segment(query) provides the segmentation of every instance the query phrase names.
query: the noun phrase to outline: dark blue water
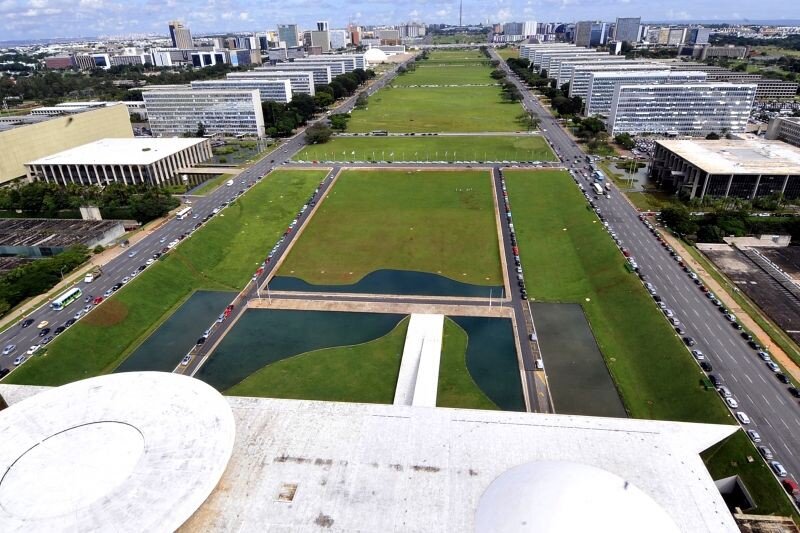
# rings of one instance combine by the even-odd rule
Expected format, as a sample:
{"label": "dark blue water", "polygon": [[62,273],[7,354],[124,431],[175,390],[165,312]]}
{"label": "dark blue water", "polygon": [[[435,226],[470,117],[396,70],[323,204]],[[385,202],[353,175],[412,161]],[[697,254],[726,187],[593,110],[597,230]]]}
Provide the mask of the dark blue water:
{"label": "dark blue water", "polygon": [[303,353],[324,348],[364,343],[381,337],[392,331],[405,316],[400,314],[248,309],[242,316],[216,349],[212,356],[195,376],[221,391],[227,390],[266,365]]}
{"label": "dark blue water", "polygon": [[533,303],[532,310],[556,413],[594,416],[617,417],[628,416],[582,308],[579,304]]}
{"label": "dark blue water", "polygon": [[233,299],[235,293],[214,291],[197,291],[154,332],[117,368],[114,372],[141,371],[160,371],[171,372],[191,348],[202,334]]}
{"label": "dark blue water", "polygon": [[270,290],[309,292],[354,293],[408,295],[436,296],[479,297],[489,298],[490,292],[494,298],[502,294],[503,286],[483,286],[464,283],[433,273],[413,271],[382,269],[370,273],[355,284],[345,285],[319,285],[309,283],[299,278],[287,276],[276,276],[270,282]]}
{"label": "dark blue water", "polygon": [[473,379],[480,389],[502,410],[513,411],[525,411],[525,406],[519,365],[511,320],[503,318],[481,317],[449,317],[468,333],[468,341],[466,357],[467,367]]}

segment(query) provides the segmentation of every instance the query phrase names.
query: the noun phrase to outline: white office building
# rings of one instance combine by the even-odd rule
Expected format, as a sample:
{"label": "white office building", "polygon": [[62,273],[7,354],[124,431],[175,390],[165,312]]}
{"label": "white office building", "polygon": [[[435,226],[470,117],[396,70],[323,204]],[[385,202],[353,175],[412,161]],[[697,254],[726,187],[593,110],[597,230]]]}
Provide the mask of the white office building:
{"label": "white office building", "polygon": [[[321,56],[311,56],[306,58],[298,58],[293,61],[293,64],[297,65],[320,66],[329,66],[331,71],[331,76],[334,77],[345,73],[351,71],[355,68],[353,59],[349,61],[338,56],[330,56],[330,58],[326,58]],[[348,66],[352,67],[348,71]]]}
{"label": "white office building", "polygon": [[346,30],[330,30],[329,33],[330,42],[330,46],[332,50],[337,50],[342,49],[346,47],[348,43],[347,34]]}
{"label": "white office building", "polygon": [[547,50],[535,53],[535,57],[533,63],[535,68],[539,68],[541,70],[549,70],[550,66],[550,61],[555,57],[578,57],[595,58],[601,55],[609,55],[604,53],[599,53],[594,50],[583,48],[585,49],[565,50]]}
{"label": "white office building", "polygon": [[202,124],[207,134],[220,133],[227,135],[251,135],[260,138],[264,137],[265,131],[259,90],[227,90],[195,90],[149,91],[142,92],[153,134],[160,136],[174,136],[197,131],[198,125]]}
{"label": "white office building", "polygon": [[547,49],[556,50],[554,49],[569,50],[576,50],[577,47],[569,43],[541,43],[537,44],[521,44],[519,54],[520,58],[524,58],[527,59],[533,63],[536,51],[541,51]]}
{"label": "white office building", "polygon": [[230,90],[250,90],[255,89],[259,91],[261,101],[271,101],[283,103],[287,103],[291,101],[292,97],[291,81],[286,79],[244,78],[242,79],[208,80],[209,81],[193,81],[190,87],[194,90],[217,90],[221,91]]}
{"label": "white office building", "polygon": [[251,72],[256,73],[260,72],[295,71],[312,72],[315,85],[322,85],[329,84],[332,80],[332,75],[330,65],[316,65],[295,63],[282,63],[272,66],[257,67]]}
{"label": "white office building", "polygon": [[616,71],[596,72],[591,75],[587,96],[585,100],[584,115],[589,116],[600,115],[604,117],[608,115],[615,92],[615,87],[620,84],[635,85],[641,84],[699,82],[706,82],[706,73],[694,71],[684,71],[674,72],[667,70],[636,71],[632,72],[618,70]]}
{"label": "white office building", "polygon": [[619,56],[613,56],[603,52],[596,52],[588,54],[559,54],[551,57],[543,56],[543,58],[548,60],[548,65],[546,70],[548,78],[558,79],[561,71],[562,64],[566,62],[589,61],[595,61],[599,64],[607,59],[616,60],[620,60]]}
{"label": "white office building", "polygon": [[707,83],[617,84],[607,122],[607,128],[613,137],[619,133],[703,136],[713,132],[719,134],[723,132],[740,133],[745,131],[756,92],[756,84],[733,84],[721,82]]}
{"label": "white office building", "polygon": [[569,97],[578,96],[586,100],[592,75],[596,72],[617,71],[622,69],[630,71],[665,70],[664,66],[651,61],[632,61],[622,67],[615,64],[605,65],[605,64],[577,66],[573,67],[573,74],[570,80],[570,86]]}
{"label": "white office building", "polygon": [[309,71],[293,71],[289,70],[283,71],[272,71],[266,70],[264,71],[236,72],[227,74],[226,78],[230,80],[249,79],[254,79],[289,80],[291,85],[291,89],[294,94],[307,94],[311,96],[315,96],[315,86],[313,73]]}
{"label": "white office building", "polygon": [[63,185],[73,184],[105,186],[112,183],[122,183],[128,185],[140,185],[161,186],[180,183],[180,173],[212,157],[210,140],[200,138],[105,138],[26,163],[28,179]]}
{"label": "white office building", "polygon": [[[625,69],[631,65],[640,65],[645,64],[650,65],[654,68],[660,68],[657,63],[645,61],[627,60],[618,56],[608,56],[605,58],[573,58],[560,61],[560,65],[557,75],[557,82],[559,87],[565,83],[572,82],[573,75],[576,68],[585,68],[598,67],[600,68],[613,67],[620,69]],[[555,70],[552,74],[554,78],[556,74]]]}

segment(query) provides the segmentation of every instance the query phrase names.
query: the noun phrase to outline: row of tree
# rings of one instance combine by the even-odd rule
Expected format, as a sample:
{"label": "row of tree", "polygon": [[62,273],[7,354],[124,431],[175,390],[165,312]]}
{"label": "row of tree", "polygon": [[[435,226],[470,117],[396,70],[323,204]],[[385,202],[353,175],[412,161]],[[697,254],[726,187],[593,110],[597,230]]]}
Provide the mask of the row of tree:
{"label": "row of tree", "polygon": [[338,75],[328,84],[315,86],[315,97],[302,94],[293,94],[292,101],[286,104],[268,101],[262,103],[262,109],[267,136],[272,137],[283,137],[290,136],[295,128],[305,125],[316,113],[324,110],[332,104],[335,100],[353,95],[366,81],[375,77],[373,70],[356,69],[352,72]]}
{"label": "row of tree", "polygon": [[55,257],[39,259],[14,269],[0,277],[0,317],[6,313],[15,306],[26,299],[46,292],[58,283],[62,277],[84,263],[90,255],[89,251],[84,245],[79,245],[70,248]]}
{"label": "row of tree", "polygon": [[83,186],[72,184],[64,186],[43,182],[33,182],[0,188],[0,210],[9,211],[20,211],[27,217],[57,218],[60,212],[73,211],[84,205],[95,205],[107,214],[115,215],[108,218],[132,218],[143,223],[165,215],[181,203],[166,190],[144,186],[135,186],[113,183],[102,188],[95,186]]}

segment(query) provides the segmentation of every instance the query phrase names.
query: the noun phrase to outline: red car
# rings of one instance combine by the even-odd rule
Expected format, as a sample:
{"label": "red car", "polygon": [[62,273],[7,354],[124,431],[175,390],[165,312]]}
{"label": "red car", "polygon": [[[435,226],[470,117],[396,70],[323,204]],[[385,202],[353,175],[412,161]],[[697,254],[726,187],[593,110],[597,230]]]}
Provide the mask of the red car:
{"label": "red car", "polygon": [[257,276],[262,274],[264,270],[263,266],[262,268],[261,266],[258,270],[257,268],[256,274]]}
{"label": "red car", "polygon": [[624,249],[622,249],[622,252],[625,257],[630,257],[630,252],[628,250]]}
{"label": "red car", "polygon": [[790,494],[796,494],[800,492],[800,488],[796,482],[790,478],[782,479],[781,482],[786,491]]}
{"label": "red car", "polygon": [[104,297],[100,296],[96,297],[92,300],[93,305],[97,305],[104,301]]}
{"label": "red car", "polygon": [[234,306],[235,305],[231,304],[227,306],[224,313],[225,318],[229,317],[232,312],[234,308]]}
{"label": "red car", "polygon": [[513,246],[515,247],[512,247],[513,254],[516,256],[519,255],[518,247],[517,246]]}

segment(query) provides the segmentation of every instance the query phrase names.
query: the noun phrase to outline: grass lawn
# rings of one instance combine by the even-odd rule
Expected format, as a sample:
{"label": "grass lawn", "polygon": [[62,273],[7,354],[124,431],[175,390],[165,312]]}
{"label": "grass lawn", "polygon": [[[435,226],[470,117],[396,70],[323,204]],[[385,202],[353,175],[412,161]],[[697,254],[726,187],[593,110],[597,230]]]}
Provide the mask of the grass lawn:
{"label": "grass lawn", "polygon": [[[525,268],[538,274],[529,278],[527,291],[538,300],[581,303],[627,409],[632,416],[641,418],[716,423],[733,423],[732,419],[715,392],[704,390],[700,383],[703,375],[634,275],[624,270],[623,259],[565,171],[506,171],[506,177],[510,200],[514,206],[514,219]],[[742,469],[738,471],[758,502],[760,514],[780,509],[784,497],[774,480],[770,483],[761,470]],[[756,452],[748,440],[730,439],[718,457],[736,457],[741,462]],[[712,470],[724,467],[713,456],[709,463]]]}
{"label": "grass lawn", "polygon": [[516,131],[520,129],[517,123],[517,117],[523,110],[519,104],[503,101],[500,87],[488,86],[487,87],[385,88],[370,97],[367,110],[354,110],[348,125],[348,132],[367,132],[375,130],[386,130],[392,132],[484,132]]}
{"label": "grass lawn", "polygon": [[267,365],[225,392],[229,395],[279,398],[392,404],[409,320],[405,317],[391,332],[380,338],[358,345],[333,347],[305,353]]}
{"label": "grass lawn", "polygon": [[191,192],[191,196],[204,196],[210,193],[218,188],[222,184],[230,179],[235,176],[228,174],[222,174],[218,176],[210,179],[205,182],[199,187]]}
{"label": "grass lawn", "polygon": [[487,397],[474,381],[467,367],[466,360],[466,353],[468,342],[468,335],[461,327],[450,319],[446,317],[444,325],[443,340],[440,363],[437,399],[437,406],[444,407],[493,410],[500,408]]}
{"label": "grass lawn", "polygon": [[392,83],[396,86],[419,85],[484,84],[499,83],[490,77],[491,67],[475,65],[471,63],[463,65],[453,64],[441,65],[433,63],[427,65],[423,63],[417,67],[415,71],[398,76]]}
{"label": "grass lawn", "polygon": [[519,58],[519,48],[507,47],[509,48],[501,48],[496,50],[499,56],[504,60],[511,58]]}
{"label": "grass lawn", "polygon": [[476,285],[498,285],[502,283],[495,216],[489,174],[485,171],[437,171],[351,170],[342,174],[281,267],[278,275],[298,277],[313,284],[354,284],[367,274],[380,269],[392,269],[438,273],[455,280]]}
{"label": "grass lawn", "polygon": [[235,202],[165,257],[133,280],[129,284],[50,344],[44,357],[35,357],[8,377],[6,382],[54,386],[112,371],[165,319],[197,289],[241,291],[273,243],[278,239],[301,205],[325,175],[326,170],[290,171],[279,170],[272,174]]}
{"label": "grass lawn", "polygon": [[555,157],[545,140],[540,136],[501,136],[486,136],[379,137],[335,137],[323,145],[310,145],[303,149],[294,159],[305,161],[329,161],[333,160],[346,161],[434,161],[438,160],[457,161],[499,161],[506,160],[513,161],[526,160],[555,161]]}
{"label": "grass lawn", "polygon": [[671,194],[656,190],[647,190],[642,192],[630,192],[625,194],[639,210],[648,211],[659,211],[663,208],[673,204],[675,199]]}
{"label": "grass lawn", "polygon": [[485,60],[489,60],[485,55],[478,50],[463,48],[465,49],[445,50],[437,50],[431,51],[427,60],[420,61],[420,63],[424,63],[428,61],[440,61],[444,60],[448,61],[457,60],[472,60],[476,59]]}

